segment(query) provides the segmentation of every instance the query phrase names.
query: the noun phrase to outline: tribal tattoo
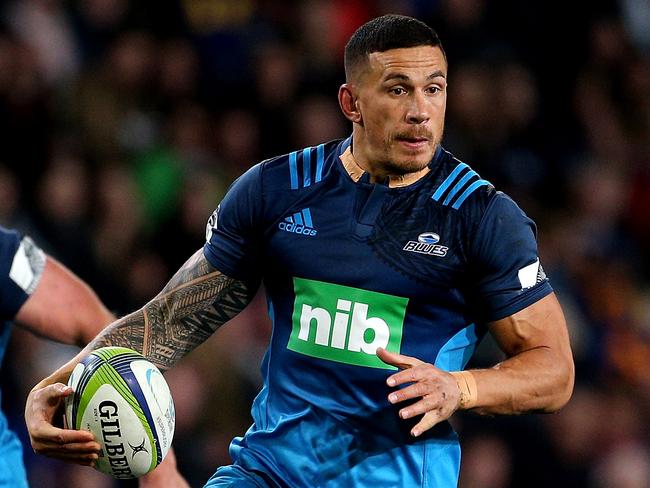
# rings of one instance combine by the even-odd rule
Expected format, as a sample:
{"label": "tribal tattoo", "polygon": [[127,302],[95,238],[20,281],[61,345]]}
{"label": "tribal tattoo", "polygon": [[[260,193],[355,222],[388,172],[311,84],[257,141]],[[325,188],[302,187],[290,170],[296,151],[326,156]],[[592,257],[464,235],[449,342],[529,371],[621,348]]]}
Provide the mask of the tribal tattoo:
{"label": "tribal tattoo", "polygon": [[117,321],[105,329],[92,343],[92,349],[112,345],[128,347],[140,352],[163,371],[169,368],[213,334],[220,326],[243,310],[252,299],[257,287],[239,280],[233,279],[216,270],[204,257],[200,249],[182,266],[158,295],[141,309]]}

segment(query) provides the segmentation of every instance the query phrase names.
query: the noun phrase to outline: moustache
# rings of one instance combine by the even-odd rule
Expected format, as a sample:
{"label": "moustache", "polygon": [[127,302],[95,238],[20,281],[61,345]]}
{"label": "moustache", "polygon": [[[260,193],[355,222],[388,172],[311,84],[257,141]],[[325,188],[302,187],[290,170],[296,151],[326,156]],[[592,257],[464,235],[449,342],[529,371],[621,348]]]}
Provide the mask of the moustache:
{"label": "moustache", "polygon": [[394,135],[393,139],[422,139],[433,140],[433,135],[431,131],[424,129],[419,129],[421,130],[416,130],[405,132],[398,133]]}

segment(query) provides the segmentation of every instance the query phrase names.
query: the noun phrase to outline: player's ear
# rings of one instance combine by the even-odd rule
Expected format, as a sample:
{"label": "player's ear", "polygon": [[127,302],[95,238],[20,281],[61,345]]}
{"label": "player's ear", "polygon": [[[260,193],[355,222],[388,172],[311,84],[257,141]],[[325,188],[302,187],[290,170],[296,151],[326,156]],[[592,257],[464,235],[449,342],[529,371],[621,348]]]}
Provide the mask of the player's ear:
{"label": "player's ear", "polygon": [[338,98],[341,109],[345,117],[352,122],[362,124],[362,118],[361,113],[358,108],[358,100],[351,85],[343,84],[339,89]]}

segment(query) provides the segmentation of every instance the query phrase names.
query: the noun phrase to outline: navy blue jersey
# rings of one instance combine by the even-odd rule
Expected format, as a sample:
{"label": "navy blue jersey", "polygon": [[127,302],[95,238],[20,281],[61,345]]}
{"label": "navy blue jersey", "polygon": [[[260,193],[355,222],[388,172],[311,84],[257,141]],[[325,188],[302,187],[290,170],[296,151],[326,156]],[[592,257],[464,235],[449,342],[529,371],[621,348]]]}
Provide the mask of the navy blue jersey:
{"label": "navy blue jersey", "polygon": [[[40,279],[44,267],[45,257],[42,251],[27,237],[23,238],[16,232],[8,230],[0,226],[0,364],[4,356],[11,332],[12,320],[36,287]],[[14,433],[9,430],[4,414],[0,411],[0,487],[27,487],[27,483],[22,458],[22,450],[19,442]]]}
{"label": "navy blue jersey", "polygon": [[534,223],[507,197],[442,148],[438,148],[426,175],[411,185],[396,188],[369,183],[367,174],[354,181],[340,159],[351,143],[351,138],[320,145],[262,162],[245,173],[232,186],[210,220],[204,254],[215,267],[232,278],[264,282],[274,331],[262,365],[264,385],[252,408],[254,423],[245,436],[234,440],[230,450],[235,464],[266,474],[282,486],[420,486],[424,487],[455,486],[458,477],[460,452],[456,436],[446,421],[416,439],[408,434],[415,422],[398,418],[399,407],[390,405],[385,380],[395,370],[375,357],[377,347],[415,357],[449,371],[462,370],[486,330],[486,323],[506,317],[541,299],[552,291],[538,261]]}

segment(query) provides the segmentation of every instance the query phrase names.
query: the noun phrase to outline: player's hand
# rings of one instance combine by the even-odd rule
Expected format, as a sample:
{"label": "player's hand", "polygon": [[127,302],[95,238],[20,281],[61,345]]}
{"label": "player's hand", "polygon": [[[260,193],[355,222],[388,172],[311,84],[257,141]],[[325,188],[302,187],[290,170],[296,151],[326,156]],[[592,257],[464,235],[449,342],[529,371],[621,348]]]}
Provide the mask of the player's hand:
{"label": "player's hand", "polygon": [[411,430],[411,435],[417,437],[440,422],[446,420],[458,409],[460,402],[460,391],[454,376],[432,365],[416,358],[390,352],[382,348],[377,348],[377,355],[383,362],[398,367],[400,371],[388,377],[386,381],[389,387],[397,387],[401,385],[409,385],[388,394],[389,403],[395,404],[409,400],[418,400],[413,403],[400,409],[399,414],[402,419],[410,419],[423,414],[419,421]]}
{"label": "player's hand", "polygon": [[190,488],[187,482],[177,470],[175,454],[172,448],[170,449],[161,464],[151,472],[139,479],[139,488]]}
{"label": "player's hand", "polygon": [[72,388],[60,383],[54,383],[44,386],[37,386],[28,395],[25,412],[25,420],[34,452],[71,463],[89,466],[93,466],[95,461],[98,457],[100,446],[95,440],[94,435],[88,431],[63,429],[53,426],[55,416],[60,415],[64,399],[73,392]]}

